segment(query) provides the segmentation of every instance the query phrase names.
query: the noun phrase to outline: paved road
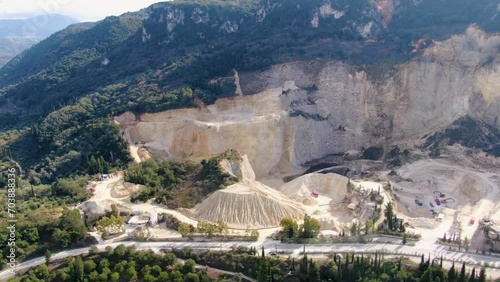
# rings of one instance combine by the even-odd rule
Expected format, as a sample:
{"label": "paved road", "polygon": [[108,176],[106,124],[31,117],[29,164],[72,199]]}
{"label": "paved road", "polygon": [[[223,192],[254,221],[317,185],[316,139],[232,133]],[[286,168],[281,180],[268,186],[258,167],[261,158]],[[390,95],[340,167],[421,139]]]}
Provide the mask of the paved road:
{"label": "paved road", "polygon": [[[328,244],[306,245],[306,252],[313,254],[315,253],[342,252],[370,252],[379,251],[396,252],[402,254],[419,254],[430,255],[438,258],[442,256],[445,260],[465,261],[469,263],[481,264],[488,263],[492,266],[496,267],[500,267],[500,258],[471,253],[464,253],[449,251],[445,246],[433,245],[434,249],[427,249],[420,246],[413,246],[374,242],[367,244]],[[303,245],[299,244],[284,244],[277,241],[266,240],[263,244],[256,242],[152,242],[124,242],[98,245],[98,250],[103,250],[108,246],[113,248],[121,244],[128,246],[134,245],[138,250],[152,250],[157,252],[163,249],[178,248],[188,247],[192,249],[228,250],[235,246],[244,246],[248,247],[253,246],[259,249],[263,245],[267,251],[275,250],[289,254],[295,257],[299,257],[303,249]],[[69,250],[53,254],[51,259],[56,260],[72,256],[76,256],[88,253],[90,247],[77,249]],[[17,271],[25,270],[46,262],[43,256],[20,263],[17,267]],[[13,275],[7,270],[0,273],[0,281],[4,281]],[[500,273],[497,274],[500,278]]]}

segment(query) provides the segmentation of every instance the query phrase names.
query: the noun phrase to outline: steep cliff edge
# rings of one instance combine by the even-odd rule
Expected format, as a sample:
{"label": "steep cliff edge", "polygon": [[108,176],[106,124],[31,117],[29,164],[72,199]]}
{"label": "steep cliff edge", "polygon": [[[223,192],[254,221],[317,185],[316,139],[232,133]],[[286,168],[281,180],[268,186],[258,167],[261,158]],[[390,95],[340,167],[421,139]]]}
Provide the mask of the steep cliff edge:
{"label": "steep cliff edge", "polygon": [[239,73],[239,81],[243,93],[254,93],[258,94],[219,99],[214,105],[198,109],[183,109],[142,115],[130,126],[125,127],[133,142],[146,142],[145,146],[155,155],[173,159],[189,159],[222,152],[230,148],[236,149],[248,156],[258,178],[273,175],[291,174],[301,168],[305,163],[330,155],[368,147],[410,143],[445,128],[456,120],[466,115],[479,119],[493,127],[500,128],[498,121],[500,103],[499,76],[500,58],[496,51],[500,46],[500,34],[489,35],[475,26],[470,26],[464,34],[455,36],[445,41],[436,41],[420,56],[409,62],[395,66],[392,74],[388,73],[381,80],[371,79],[370,70],[336,61],[300,61],[277,65],[263,71]]}

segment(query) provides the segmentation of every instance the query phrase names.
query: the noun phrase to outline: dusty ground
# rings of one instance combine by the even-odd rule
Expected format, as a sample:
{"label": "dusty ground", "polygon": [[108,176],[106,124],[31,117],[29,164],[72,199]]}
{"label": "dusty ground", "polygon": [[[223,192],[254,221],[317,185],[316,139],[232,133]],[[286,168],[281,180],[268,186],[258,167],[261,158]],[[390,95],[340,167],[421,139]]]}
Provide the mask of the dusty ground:
{"label": "dusty ground", "polygon": [[[263,180],[268,186],[255,180],[255,174],[246,157],[244,163],[237,165],[226,163],[222,165],[232,174],[242,176],[244,180],[238,184],[220,191],[212,195],[194,210],[186,212],[172,210],[150,203],[132,204],[129,200],[130,196],[141,188],[137,185],[123,183],[122,176],[96,183],[96,194],[90,199],[106,206],[116,203],[134,210],[165,212],[173,215],[182,221],[196,226],[199,218],[207,220],[207,216],[214,219],[227,221],[235,233],[250,228],[260,228],[262,238],[274,228],[261,229],[265,226],[277,226],[279,218],[290,215],[301,221],[302,213],[310,215],[321,221],[322,229],[339,231],[343,228],[348,228],[355,218],[363,222],[373,214],[373,203],[347,194],[347,178],[333,174],[308,174],[285,184],[280,178]],[[432,160],[424,159],[401,167],[397,171],[399,181],[392,181],[398,216],[410,223],[409,231],[423,235],[420,244],[428,245],[432,244],[446,233],[447,237],[458,233],[463,238],[472,238],[478,227],[479,220],[486,217],[500,223],[500,177],[497,160],[477,155],[468,156],[455,152],[451,152],[453,158]],[[375,191],[380,190],[385,204],[390,201],[390,194],[383,189],[383,183],[364,181],[351,181],[356,190]],[[160,228],[155,232],[156,236],[178,236],[176,231],[164,231]],[[438,223],[431,211],[444,214],[444,220]],[[313,190],[320,192],[318,198],[312,195]],[[438,205],[435,198],[446,201]],[[422,206],[416,205],[415,200],[422,202]],[[470,224],[470,218],[475,218],[474,224]],[[460,148],[450,148],[450,150],[463,150]],[[240,171],[231,171],[236,167]],[[131,149],[138,150],[133,145]],[[137,161],[145,159],[140,157]]]}
{"label": "dusty ground", "polygon": [[[396,171],[405,181],[394,183],[395,194],[398,198],[398,210],[407,216],[409,221],[416,227],[426,227],[436,228],[437,224],[430,210],[434,210],[437,213],[443,213],[445,217],[441,226],[448,226],[448,230],[440,230],[438,237],[442,237],[444,233],[462,233],[462,238],[472,238],[481,218],[486,217],[496,221],[500,221],[499,205],[500,197],[500,177],[497,170],[478,170],[477,168],[447,160],[422,160],[405,166]],[[435,198],[441,200],[445,199],[447,203],[437,204]],[[418,206],[415,202],[416,198],[422,202],[424,206]],[[475,224],[470,224],[470,218],[475,218]],[[420,231],[426,233],[425,229]],[[441,193],[446,195],[441,197]]]}

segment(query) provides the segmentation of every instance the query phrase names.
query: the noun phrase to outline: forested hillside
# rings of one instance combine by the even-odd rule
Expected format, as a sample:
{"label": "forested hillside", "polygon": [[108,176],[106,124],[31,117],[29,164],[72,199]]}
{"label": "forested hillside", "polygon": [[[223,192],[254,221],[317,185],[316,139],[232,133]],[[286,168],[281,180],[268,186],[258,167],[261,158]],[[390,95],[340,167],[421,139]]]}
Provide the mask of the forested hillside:
{"label": "forested hillside", "polygon": [[500,18],[494,16],[497,7],[495,1],[487,0],[473,1],[402,1],[394,7],[390,18],[372,2],[363,0],[327,2],[323,1],[283,0],[274,2],[250,0],[246,1],[178,1],[156,4],[141,11],[108,18],[100,22],[75,25],[53,35],[16,58],[0,70],[0,144],[5,159],[12,158],[43,181],[50,181],[56,177],[86,170],[87,157],[101,155],[115,166],[123,165],[127,160],[122,143],[114,144],[112,148],[100,148],[99,144],[110,143],[92,140],[93,131],[99,131],[110,140],[120,139],[115,128],[106,124],[111,116],[127,111],[139,113],[194,106],[194,99],[199,98],[206,103],[212,103],[215,98],[232,94],[231,89],[225,85],[208,83],[212,78],[231,74],[233,68],[243,71],[262,69],[276,63],[317,58],[343,60],[360,66],[393,64],[404,61],[418,54],[414,52],[413,40],[443,38],[463,30],[469,25],[475,23],[487,30],[495,30],[499,25]]}

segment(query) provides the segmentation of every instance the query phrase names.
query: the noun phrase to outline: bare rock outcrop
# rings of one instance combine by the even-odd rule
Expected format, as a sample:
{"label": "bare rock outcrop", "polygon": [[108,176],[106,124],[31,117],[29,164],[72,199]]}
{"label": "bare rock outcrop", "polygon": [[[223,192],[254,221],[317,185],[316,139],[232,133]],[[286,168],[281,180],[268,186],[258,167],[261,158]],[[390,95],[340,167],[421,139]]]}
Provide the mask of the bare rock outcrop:
{"label": "bare rock outcrop", "polygon": [[500,128],[498,120],[500,105],[500,57],[497,51],[500,46],[500,34],[487,34],[475,26],[470,26],[465,33],[440,42],[435,42],[420,56],[408,62],[394,67],[394,71],[376,79],[369,69],[365,70],[342,62],[330,61],[299,61],[276,65],[262,72],[239,73],[239,83],[242,93],[254,94],[221,99],[203,109],[182,109],[153,114],[145,114],[131,123],[128,115],[126,128],[133,142],[144,142],[146,148],[155,154],[168,159],[179,160],[203,157],[230,149],[235,149],[247,155],[258,179],[273,175],[291,174],[308,162],[330,155],[375,146],[383,146],[415,140],[443,129],[459,118],[468,115],[481,120],[496,128]]}

